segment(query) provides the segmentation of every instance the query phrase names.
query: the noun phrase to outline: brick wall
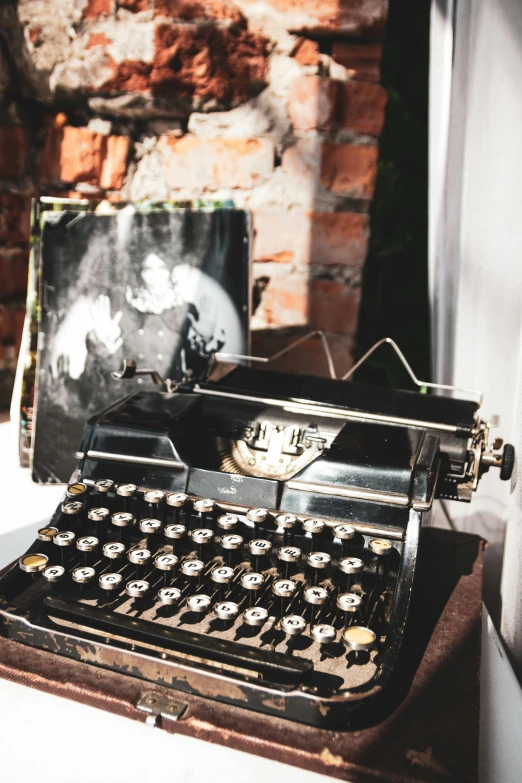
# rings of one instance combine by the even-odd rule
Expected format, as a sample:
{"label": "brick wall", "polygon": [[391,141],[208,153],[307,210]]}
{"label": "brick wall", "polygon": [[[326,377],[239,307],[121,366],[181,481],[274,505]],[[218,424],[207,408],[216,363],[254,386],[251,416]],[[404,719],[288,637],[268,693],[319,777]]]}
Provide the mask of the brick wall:
{"label": "brick wall", "polygon": [[[229,199],[254,211],[254,350],[268,355],[312,327],[327,332],[339,372],[349,368],[358,313],[361,276],[370,230],[368,212],[375,186],[379,136],[383,123],[387,95],[378,82],[388,0],[236,0],[52,0],[22,0],[16,5],[0,4],[0,297],[4,303],[0,326],[4,362],[19,338],[26,269],[29,198],[34,194],[73,195],[121,200],[204,198]],[[284,365],[291,370],[327,371],[317,345],[312,344],[298,356],[289,357]]]}

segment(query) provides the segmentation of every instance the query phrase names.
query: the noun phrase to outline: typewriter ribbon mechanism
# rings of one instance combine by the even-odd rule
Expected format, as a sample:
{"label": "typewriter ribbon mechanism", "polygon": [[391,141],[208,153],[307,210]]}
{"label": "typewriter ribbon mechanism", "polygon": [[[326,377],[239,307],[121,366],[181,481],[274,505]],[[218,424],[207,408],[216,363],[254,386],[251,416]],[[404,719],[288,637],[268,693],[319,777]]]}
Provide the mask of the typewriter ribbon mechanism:
{"label": "typewriter ribbon mechanism", "polygon": [[[404,630],[414,576],[421,523],[437,497],[469,502],[482,474],[498,466],[502,480],[510,479],[514,461],[514,447],[489,439],[490,424],[479,417],[482,394],[461,389],[467,400],[392,390],[337,380],[325,336],[320,334],[332,378],[288,375],[230,363],[234,361],[263,362],[267,359],[218,355],[206,378],[185,377],[181,382],[164,381],[152,370],[141,370],[129,359],[116,379],[148,374],[160,389],[127,395],[87,422],[73,482],[62,503],[29,550],[0,578],[0,633],[21,643],[185,691],[297,721],[324,726],[349,726],[359,711],[382,693],[393,674]],[[441,388],[418,380],[392,339],[376,344],[348,376],[382,343],[391,344],[417,386]],[[309,335],[275,356],[293,349]]]}

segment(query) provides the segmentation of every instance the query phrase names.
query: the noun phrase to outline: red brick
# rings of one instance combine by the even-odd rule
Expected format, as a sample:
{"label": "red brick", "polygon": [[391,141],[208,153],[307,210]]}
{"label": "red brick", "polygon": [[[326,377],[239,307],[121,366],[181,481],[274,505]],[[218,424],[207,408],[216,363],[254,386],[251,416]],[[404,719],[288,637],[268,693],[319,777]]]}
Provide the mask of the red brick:
{"label": "red brick", "polygon": [[[267,0],[266,5],[278,11],[283,25],[291,32],[304,34],[311,33],[317,34],[342,33],[346,35],[379,37],[383,35],[387,16],[388,0]],[[242,0],[242,7],[259,6],[259,0]]]}
{"label": "red brick", "polygon": [[211,25],[181,25],[159,24],[155,31],[155,54],[150,80],[152,91],[156,94],[191,98],[199,97],[234,103],[246,100],[254,89],[265,83],[267,70],[268,40],[265,36],[234,27],[222,28]]}
{"label": "red brick", "polygon": [[349,81],[340,86],[339,93],[339,119],[342,126],[354,132],[378,137],[381,133],[384,121],[387,98],[387,91],[378,84],[360,81]]}
{"label": "red brick", "polygon": [[314,213],[312,217],[312,225],[310,263],[321,265],[341,265],[355,267],[361,267],[364,263],[366,257],[369,237],[369,220],[368,215],[359,213],[339,212],[331,213],[324,212],[322,213]]}
{"label": "red brick", "polygon": [[354,198],[368,199],[372,197],[374,192],[377,169],[378,151],[377,146],[333,144],[325,144],[322,151],[321,170],[321,181],[324,187],[335,193]]}
{"label": "red brick", "polygon": [[0,193],[0,240],[8,242],[19,242],[28,241],[29,237],[31,198],[7,193]]}
{"label": "red brick", "polygon": [[332,58],[348,70],[351,78],[366,81],[378,82],[380,79],[380,65],[382,57],[382,44],[376,43],[351,43],[338,41],[333,43],[332,50]]}
{"label": "red brick", "polygon": [[106,46],[111,44],[113,42],[103,33],[90,33],[86,48],[87,50],[96,46]]}
{"label": "red brick", "polygon": [[[269,369],[299,374],[305,374],[329,377],[329,369],[320,338],[313,338],[269,365]],[[290,334],[286,331],[282,332],[276,329],[256,330],[251,331],[252,349],[252,354],[268,357],[278,352],[307,333],[308,327],[298,330],[292,330]],[[334,365],[337,373],[337,377],[341,377],[353,366],[353,339],[346,335],[326,334]]]}
{"label": "red brick", "polygon": [[301,76],[294,81],[291,90],[288,103],[288,112],[295,130],[326,130],[330,128],[335,104],[337,89],[337,83],[329,79],[313,76]]}
{"label": "red brick", "polygon": [[49,129],[44,150],[42,164],[42,176],[48,180],[68,182],[84,182],[94,184],[98,184],[101,172],[102,161],[105,155],[106,137],[83,128],[68,126],[62,128],[54,126]]}
{"label": "red brick", "polygon": [[28,251],[16,248],[0,248],[0,296],[2,300],[13,298],[25,298],[27,287],[28,257]]}
{"label": "red brick", "polygon": [[130,142],[129,138],[122,136],[108,136],[106,144],[106,154],[102,162],[100,181],[100,185],[103,189],[112,190],[119,190],[123,185],[127,167],[127,163],[130,147]]}
{"label": "red brick", "polygon": [[150,5],[149,0],[118,0],[118,6],[133,13],[138,13],[144,11],[149,10]]}
{"label": "red brick", "polygon": [[314,279],[309,282],[309,322],[312,327],[321,330],[344,334],[354,335],[357,327],[360,298],[360,288],[353,288],[340,281],[327,279]]}
{"label": "red brick", "polygon": [[189,21],[197,19],[203,19],[207,18],[223,20],[227,20],[237,25],[246,25],[245,19],[239,8],[232,3],[225,0],[154,0],[154,10],[156,15]]}
{"label": "red brick", "polygon": [[251,188],[267,179],[273,171],[274,150],[272,141],[267,139],[205,139],[188,136],[178,139],[171,136],[161,136],[159,142],[159,147],[164,162],[166,178],[170,188],[206,188],[212,190],[222,187],[239,188]]}
{"label": "red brick", "polygon": [[114,9],[114,0],[87,0],[87,4],[83,10],[83,18],[96,18],[102,15],[108,15],[113,13]]}
{"label": "red brick", "polygon": [[303,38],[299,38],[291,54],[301,66],[318,66],[320,59],[320,51],[318,43],[309,39]]}
{"label": "red brick", "polygon": [[254,232],[254,246],[253,253],[254,261],[260,263],[271,263],[292,264],[303,267],[309,264],[316,265],[342,265],[360,268],[364,263],[367,251],[368,233],[368,218],[367,214],[342,212],[331,213],[321,212],[312,213],[304,210],[262,209],[253,212]]}
{"label": "red brick", "polygon": [[27,150],[27,137],[25,129],[20,125],[5,125],[0,127],[0,176],[12,178],[22,177],[25,173],[25,169]]}

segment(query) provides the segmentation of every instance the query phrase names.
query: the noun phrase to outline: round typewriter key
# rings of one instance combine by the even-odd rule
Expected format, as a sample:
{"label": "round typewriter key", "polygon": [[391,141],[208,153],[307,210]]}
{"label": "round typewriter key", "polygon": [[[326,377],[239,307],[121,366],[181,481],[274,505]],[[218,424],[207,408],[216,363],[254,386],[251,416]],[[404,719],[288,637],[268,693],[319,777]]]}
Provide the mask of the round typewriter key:
{"label": "round typewriter key", "polygon": [[306,627],[306,622],[303,617],[296,615],[288,615],[283,617],[281,621],[281,628],[287,635],[292,636],[296,636],[302,634]]}
{"label": "round typewriter key", "polygon": [[263,586],[265,581],[263,575],[255,572],[247,572],[242,575],[240,579],[241,587],[249,592],[249,601],[251,606],[253,605],[255,593],[259,591]]}
{"label": "round typewriter key", "polygon": [[315,551],[319,535],[324,531],[325,527],[325,522],[321,520],[315,519],[305,519],[302,524],[303,530],[306,533],[311,533],[311,551]]}
{"label": "round typewriter key", "polygon": [[180,601],[181,597],[181,592],[178,588],[172,587],[162,587],[158,592],[158,596],[163,605],[169,606],[176,605]]}
{"label": "round typewriter key", "polygon": [[108,542],[103,547],[103,555],[110,560],[116,560],[122,558],[124,555],[126,550],[125,545],[120,542]]}
{"label": "round typewriter key", "polygon": [[347,589],[351,586],[354,576],[358,574],[361,574],[364,568],[364,562],[362,559],[354,557],[346,557],[339,560],[339,568],[341,572],[347,575],[346,584]]}
{"label": "round typewriter key", "polygon": [[107,494],[112,490],[114,486],[114,482],[110,480],[106,479],[96,480],[94,484],[94,489],[98,492],[103,494]]}
{"label": "round typewriter key", "polygon": [[94,568],[85,566],[76,568],[72,572],[72,580],[82,586],[86,586],[90,585],[96,576],[96,572]]}
{"label": "round typewriter key", "polygon": [[87,516],[89,520],[95,523],[96,532],[99,538],[105,533],[105,525],[107,520],[110,516],[110,510],[104,507],[93,507],[88,511]]}
{"label": "round typewriter key", "polygon": [[298,520],[296,516],[292,514],[281,514],[276,517],[276,523],[279,528],[283,529],[283,544],[287,544],[290,531],[296,526]]}
{"label": "round typewriter key", "polygon": [[189,610],[196,613],[203,613],[207,612],[210,607],[212,603],[211,599],[208,595],[200,594],[196,594],[191,596],[187,599],[186,605]]}
{"label": "round typewriter key", "polygon": [[320,644],[326,644],[331,643],[335,641],[337,632],[333,626],[320,624],[321,625],[315,625],[311,630],[311,635],[314,641],[318,642]]}
{"label": "round typewriter key", "polygon": [[112,525],[118,529],[121,542],[128,542],[128,535],[125,534],[126,529],[130,528],[134,523],[134,516],[127,512],[117,512],[112,514],[111,519]]}
{"label": "round typewriter key", "polygon": [[214,610],[218,618],[224,621],[231,621],[236,619],[239,613],[239,607],[236,603],[229,601],[225,601],[219,603],[215,605]]}
{"label": "round typewriter key", "polygon": [[319,606],[323,606],[328,599],[329,593],[325,588],[318,586],[310,586],[304,589],[303,595],[304,601],[312,605]]}
{"label": "round typewriter key", "polygon": [[273,595],[280,599],[279,602],[279,613],[281,617],[284,613],[285,609],[288,604],[288,600],[294,596],[297,588],[297,584],[291,580],[287,579],[276,579],[272,584],[272,591]]}
{"label": "round typewriter key", "polygon": [[349,624],[350,617],[354,617],[360,610],[362,602],[361,597],[353,593],[344,593],[337,596],[336,605],[344,614],[345,627]]}
{"label": "round typewriter key", "polygon": [[100,589],[106,592],[111,592],[116,591],[120,589],[123,581],[122,575],[118,573],[106,573],[101,575],[100,576],[98,582]]}
{"label": "round typewriter key", "polygon": [[190,534],[193,542],[200,546],[211,543],[214,537],[214,531],[208,528],[199,528],[194,530]]}
{"label": "round typewriter key", "polygon": [[174,571],[176,566],[178,562],[178,558],[172,554],[162,554],[157,556],[154,560],[154,566],[158,569],[166,572],[170,572]]}
{"label": "round typewriter key", "polygon": [[234,530],[237,526],[239,522],[238,516],[231,514],[221,515],[218,519],[217,524],[220,529],[226,531]]}
{"label": "round typewriter key", "polygon": [[234,574],[234,569],[230,567],[226,566],[218,566],[212,570],[210,575],[212,580],[213,581],[218,584],[228,584],[232,581]]}
{"label": "round typewriter key", "polygon": [[315,552],[315,551],[308,554],[306,560],[308,565],[313,571],[313,577],[314,585],[317,581],[319,571],[326,569],[331,564],[331,557],[328,553],[322,552]]}
{"label": "round typewriter key", "polygon": [[48,558],[46,555],[38,553],[32,553],[25,555],[19,559],[19,566],[22,571],[27,573],[36,574],[44,571],[48,564]]}
{"label": "round typewriter key", "polygon": [[191,585],[191,589],[194,589],[199,583],[202,572],[204,571],[205,565],[201,560],[185,560],[181,566],[181,571],[190,581]]}
{"label": "round typewriter key", "polygon": [[63,503],[61,509],[64,514],[70,515],[74,515],[82,511],[83,507],[82,503],[78,501],[70,501]]}
{"label": "round typewriter key", "polygon": [[77,539],[76,546],[77,550],[84,553],[84,564],[88,565],[89,556],[96,551],[99,545],[99,539],[93,536],[89,536]]}
{"label": "round typewriter key", "polygon": [[266,608],[259,606],[257,607],[251,607],[247,609],[243,612],[242,618],[244,623],[250,626],[256,627],[260,627],[264,625],[267,620],[269,616]]}
{"label": "round typewriter key", "polygon": [[178,522],[180,518],[181,512],[185,513],[185,509],[188,498],[187,494],[181,493],[168,493],[166,496],[166,504],[174,510],[174,522]]}
{"label": "round typewriter key", "polygon": [[243,537],[237,534],[227,534],[221,538],[221,547],[227,551],[228,564],[230,565],[232,562],[233,551],[237,551],[242,549],[244,542]]}
{"label": "round typewriter key", "polygon": [[125,590],[126,594],[130,597],[137,599],[141,599],[146,597],[148,593],[150,587],[148,581],[135,579],[127,582]]}
{"label": "round typewriter key", "polygon": [[74,533],[70,531],[61,531],[54,535],[53,544],[61,548],[61,565],[66,568],[67,562],[66,553],[69,547],[73,545],[76,539],[76,537]]}
{"label": "round typewriter key", "polygon": [[284,577],[288,579],[290,565],[295,564],[300,562],[302,556],[302,552],[299,548],[292,546],[282,546],[278,552],[278,560],[284,563]]}
{"label": "round typewriter key", "polygon": [[272,545],[270,541],[263,539],[252,539],[248,545],[253,564],[254,571],[257,571],[259,567],[259,562],[260,558],[270,556],[272,549]]}
{"label": "round typewriter key", "polygon": [[121,497],[131,497],[135,494],[137,490],[137,485],[130,483],[125,484],[121,484],[117,485],[116,490],[116,494]]}
{"label": "round typewriter key", "polygon": [[344,524],[342,525],[338,525],[334,527],[333,532],[335,538],[341,541],[341,557],[345,557],[348,542],[354,538],[356,534],[355,528],[350,525]]}
{"label": "round typewriter key", "polygon": [[169,524],[164,529],[164,536],[167,542],[171,544],[174,554],[176,547],[176,542],[184,538],[187,532],[185,526],[181,524]]}
{"label": "round typewriter key", "polygon": [[49,566],[43,570],[42,575],[45,580],[53,586],[54,585],[58,584],[65,578],[66,572],[64,567],[57,565],[55,566]]}
{"label": "round typewriter key", "polygon": [[214,501],[210,499],[202,499],[196,500],[193,504],[193,509],[198,515],[201,522],[202,523],[210,524],[212,521],[212,517],[215,510],[216,505]]}
{"label": "round typewriter key", "polygon": [[162,528],[161,520],[148,518],[140,520],[139,527],[140,532],[144,534],[146,538],[146,547],[152,551],[156,551],[158,547],[158,535]]}
{"label": "round typewriter key", "polygon": [[165,500],[165,493],[160,490],[148,490],[144,492],[143,498],[145,502],[153,505],[157,505]]}
{"label": "round typewriter key", "polygon": [[371,651],[376,643],[376,635],[371,629],[361,626],[352,626],[348,628],[345,628],[342,634],[342,641],[347,650],[356,652],[365,651]]}
{"label": "round typewriter key", "polygon": [[246,517],[247,521],[254,523],[254,537],[257,537],[259,534],[259,526],[267,521],[269,514],[268,510],[263,508],[258,508],[254,509],[247,510]]}
{"label": "round typewriter key", "polygon": [[42,542],[52,542],[54,537],[59,530],[55,527],[45,527],[40,529],[39,528],[37,535],[37,539]]}
{"label": "round typewriter key", "polygon": [[82,482],[77,482],[68,486],[66,493],[67,498],[77,498],[84,497],[87,492],[87,486]]}
{"label": "round typewriter key", "polygon": [[143,548],[130,549],[127,554],[127,558],[131,564],[136,565],[136,578],[139,579],[145,575],[148,565],[150,564],[151,554],[150,550]]}
{"label": "round typewriter key", "polygon": [[52,543],[54,536],[58,531],[58,529],[54,527],[45,527],[38,530],[37,537],[38,541],[42,542],[43,546],[42,548],[46,554],[51,554],[52,547]]}
{"label": "round typewriter key", "polygon": [[154,561],[154,566],[159,570],[164,571],[164,585],[167,586],[169,575],[173,575],[175,571],[176,566],[178,562],[178,558],[173,554],[161,554],[156,557]]}
{"label": "round typewriter key", "polygon": [[385,539],[372,539],[369,543],[369,548],[372,553],[378,556],[384,556],[389,555],[392,549],[391,542]]}

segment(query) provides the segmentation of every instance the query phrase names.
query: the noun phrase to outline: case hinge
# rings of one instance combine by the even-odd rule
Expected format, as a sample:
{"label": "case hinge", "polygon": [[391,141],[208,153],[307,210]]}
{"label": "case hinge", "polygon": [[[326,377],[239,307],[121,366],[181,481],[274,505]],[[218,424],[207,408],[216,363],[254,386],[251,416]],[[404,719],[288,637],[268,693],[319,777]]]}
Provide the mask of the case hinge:
{"label": "case hinge", "polygon": [[187,704],[182,703],[168,696],[149,691],[143,694],[136,705],[137,709],[147,713],[146,723],[154,727],[161,727],[162,719],[173,721],[179,720],[187,709]]}

